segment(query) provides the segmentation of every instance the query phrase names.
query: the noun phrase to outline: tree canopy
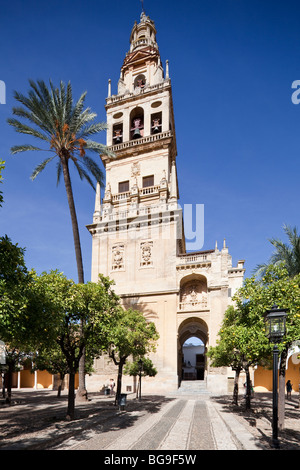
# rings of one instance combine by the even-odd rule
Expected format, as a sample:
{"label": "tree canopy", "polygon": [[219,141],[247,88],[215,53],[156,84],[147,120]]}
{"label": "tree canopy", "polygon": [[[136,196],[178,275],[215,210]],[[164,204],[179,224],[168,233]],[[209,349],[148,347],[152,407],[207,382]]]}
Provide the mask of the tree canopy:
{"label": "tree canopy", "polygon": [[265,326],[265,313],[275,304],[280,308],[287,308],[287,332],[279,348],[282,355],[281,367],[284,368],[288,350],[294,342],[300,339],[300,274],[291,278],[285,265],[269,265],[265,271],[265,275],[261,278],[253,277],[245,279],[243,287],[239,289],[233,297],[234,305],[227,309],[219,334],[219,338],[215,347],[210,348],[209,353],[213,366],[230,366],[235,370],[239,371],[243,369],[247,370],[250,366],[270,364],[272,347],[266,337]]}
{"label": "tree canopy", "polygon": [[266,272],[268,266],[272,265],[277,266],[284,264],[285,267],[290,277],[292,277],[300,273],[300,236],[297,231],[297,227],[292,227],[284,224],[283,228],[286,235],[288,239],[288,243],[284,243],[284,242],[278,239],[273,238],[269,240],[271,244],[276,248],[270,258],[268,263],[258,265],[255,272],[263,277]]}

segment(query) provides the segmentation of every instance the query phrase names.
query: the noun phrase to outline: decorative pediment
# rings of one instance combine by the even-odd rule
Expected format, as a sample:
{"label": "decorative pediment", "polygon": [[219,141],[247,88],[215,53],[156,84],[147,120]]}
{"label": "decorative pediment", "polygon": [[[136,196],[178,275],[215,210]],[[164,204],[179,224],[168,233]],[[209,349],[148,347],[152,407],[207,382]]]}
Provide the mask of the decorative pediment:
{"label": "decorative pediment", "polygon": [[128,54],[124,60],[122,69],[123,68],[124,68],[134,64],[137,62],[144,62],[155,57],[158,57],[158,51],[150,47],[146,47],[148,48],[138,50],[132,53]]}

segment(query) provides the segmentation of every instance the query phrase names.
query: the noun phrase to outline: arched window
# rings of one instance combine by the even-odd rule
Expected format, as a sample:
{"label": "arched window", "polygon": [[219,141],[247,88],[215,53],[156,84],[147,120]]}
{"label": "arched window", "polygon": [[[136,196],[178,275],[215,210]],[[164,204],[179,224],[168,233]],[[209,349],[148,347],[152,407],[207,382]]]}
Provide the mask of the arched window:
{"label": "arched window", "polygon": [[121,123],[119,124],[115,124],[113,127],[113,145],[115,145],[123,142],[123,124]]}
{"label": "arched window", "polygon": [[137,88],[143,89],[145,87],[146,83],[146,79],[144,75],[143,74],[139,74],[135,79],[134,82],[134,86],[135,90]]}
{"label": "arched window", "polygon": [[142,138],[144,134],[144,113],[143,108],[139,107],[137,107],[132,110],[130,117],[130,133],[131,139],[135,139]]}

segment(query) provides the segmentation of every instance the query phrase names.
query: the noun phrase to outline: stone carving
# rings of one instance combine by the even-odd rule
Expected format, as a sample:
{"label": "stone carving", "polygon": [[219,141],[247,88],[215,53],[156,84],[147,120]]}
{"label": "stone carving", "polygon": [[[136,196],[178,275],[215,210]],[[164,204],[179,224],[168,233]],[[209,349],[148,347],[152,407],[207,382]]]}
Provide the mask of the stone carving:
{"label": "stone carving", "polygon": [[124,246],[123,244],[119,244],[112,247],[112,270],[117,270],[124,269]]}
{"label": "stone carving", "polygon": [[180,310],[204,308],[207,307],[207,287],[205,281],[193,280],[183,285],[180,292]]}
{"label": "stone carving", "polygon": [[153,263],[152,258],[152,254],[153,242],[151,241],[149,242],[145,242],[141,243],[140,247],[141,249],[141,266],[151,266]]}
{"label": "stone carving", "polygon": [[137,163],[133,163],[131,167],[131,175],[132,177],[136,177],[140,175],[140,166],[139,162],[135,162]]}

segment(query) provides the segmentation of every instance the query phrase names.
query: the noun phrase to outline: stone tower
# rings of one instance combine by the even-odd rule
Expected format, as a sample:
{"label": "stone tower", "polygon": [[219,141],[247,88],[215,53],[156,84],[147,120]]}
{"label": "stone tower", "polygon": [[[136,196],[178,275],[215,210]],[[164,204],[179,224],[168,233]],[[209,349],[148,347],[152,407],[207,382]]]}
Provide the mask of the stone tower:
{"label": "stone tower", "polygon": [[[106,172],[106,186],[104,196],[101,202],[99,184],[97,190],[93,223],[87,227],[92,236],[92,281],[97,282],[99,272],[115,280],[115,292],[121,297],[124,306],[141,310],[147,319],[155,323],[160,335],[157,352],[151,357],[158,371],[157,377],[146,380],[144,391],[159,391],[176,390],[184,374],[182,348],[184,341],[193,335],[201,339],[205,347],[215,343],[219,326],[234,289],[241,285],[244,272],[242,261],[237,268],[232,268],[231,258],[225,244],[220,252],[216,246],[214,250],[202,252],[186,253],[182,211],[178,204],[178,185],[176,163],[177,153],[171,83],[168,61],[163,69],[156,39],[156,29],[153,21],[143,12],[139,23],[134,24],[130,38],[130,48],[122,64],[117,94],[112,95],[110,80],[106,102],[107,124],[107,144],[114,153],[116,158],[101,156]],[[228,371],[211,371],[203,354],[195,366],[195,378],[207,381],[208,386],[226,387]],[[103,361],[98,362],[96,374],[90,379],[89,390],[99,377],[109,377],[113,373]]]}

